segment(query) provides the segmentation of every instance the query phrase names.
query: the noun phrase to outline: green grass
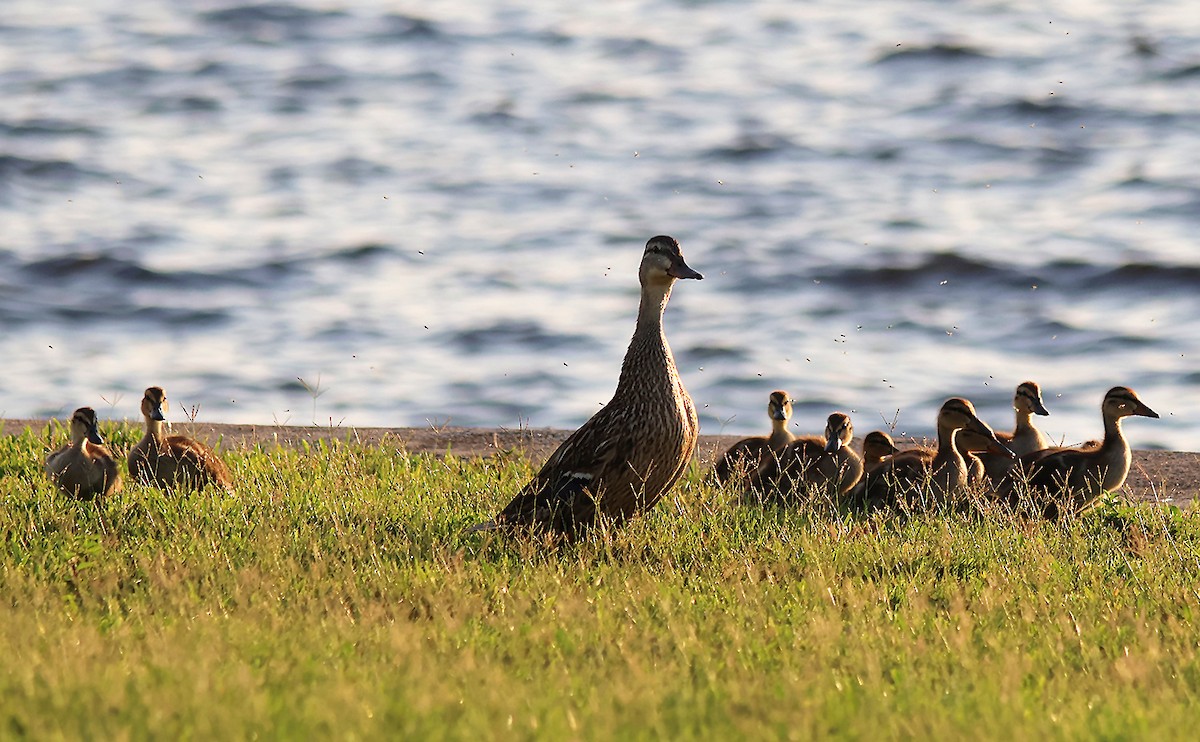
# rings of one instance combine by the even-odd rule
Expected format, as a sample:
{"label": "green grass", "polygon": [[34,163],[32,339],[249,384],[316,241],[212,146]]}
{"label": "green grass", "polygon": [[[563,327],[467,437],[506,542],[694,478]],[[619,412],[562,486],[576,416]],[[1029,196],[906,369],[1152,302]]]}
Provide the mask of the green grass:
{"label": "green grass", "polygon": [[[1200,707],[1200,518],[1194,510],[1109,504],[1065,525],[935,514],[905,521],[744,507],[728,492],[703,486],[696,471],[651,514],[621,530],[555,550],[463,531],[504,505],[533,469],[519,456],[469,461],[346,444],[297,449],[226,452],[239,491],[168,495],[138,485],[94,506],[57,495],[40,471],[48,436],[42,431],[0,439],[0,603],[0,738],[34,738],[531,738],[885,737],[1094,738],[1191,737]],[[104,432],[120,450],[136,441],[138,430],[117,426]]]}

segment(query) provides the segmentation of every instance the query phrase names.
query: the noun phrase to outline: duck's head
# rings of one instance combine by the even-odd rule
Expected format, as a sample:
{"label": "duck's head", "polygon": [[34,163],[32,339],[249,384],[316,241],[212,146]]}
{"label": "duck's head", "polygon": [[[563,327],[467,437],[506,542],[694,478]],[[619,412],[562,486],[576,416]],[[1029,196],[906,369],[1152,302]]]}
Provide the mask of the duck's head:
{"label": "duck's head", "polygon": [[972,431],[982,436],[999,451],[1010,457],[1015,457],[1014,453],[997,438],[993,430],[986,423],[979,419],[971,402],[963,398],[951,398],[944,403],[939,412],[938,419],[939,436],[947,435],[954,431],[967,430]]}
{"label": "duck's head", "polygon": [[146,389],[141,404],[141,412],[148,420],[157,421],[162,421],[166,419],[163,410],[167,403],[165,392],[161,387],[154,386]]}
{"label": "duck's head", "polygon": [[679,243],[672,237],[660,235],[652,238],[647,242],[639,273],[640,282],[644,286],[670,287],[676,279],[703,279],[702,274],[690,268],[685,261]]}
{"label": "duck's head", "polygon": [[102,445],[104,441],[98,430],[98,423],[95,411],[90,407],[83,407],[76,410],[73,414],[70,425],[72,438],[76,443],[85,439],[92,443],[98,445]]}
{"label": "duck's head", "polygon": [[853,427],[850,419],[845,413],[835,412],[828,417],[824,435],[826,441],[825,452],[830,453],[837,451],[843,446],[847,445],[853,440]]}
{"label": "duck's head", "polygon": [[970,429],[962,429],[956,434],[955,443],[961,453],[981,453],[985,452],[994,454],[1007,455],[1009,449],[998,445],[986,436]]}
{"label": "duck's head", "polygon": [[892,438],[888,433],[879,430],[868,433],[863,440],[863,458],[871,461],[880,460],[899,451]]}
{"label": "duck's head", "polygon": [[1154,418],[1159,418],[1158,414],[1142,402],[1133,390],[1127,387],[1117,386],[1109,390],[1106,394],[1102,404],[1102,413],[1107,418],[1117,419],[1128,416],[1142,416]]}
{"label": "duck's head", "polygon": [[774,421],[787,422],[792,415],[792,405],[790,397],[785,391],[777,390],[770,394],[767,408],[770,418]]}
{"label": "duck's head", "polygon": [[1025,381],[1018,386],[1014,397],[1014,408],[1023,412],[1046,416],[1050,414],[1044,404],[1039,385],[1032,381]]}

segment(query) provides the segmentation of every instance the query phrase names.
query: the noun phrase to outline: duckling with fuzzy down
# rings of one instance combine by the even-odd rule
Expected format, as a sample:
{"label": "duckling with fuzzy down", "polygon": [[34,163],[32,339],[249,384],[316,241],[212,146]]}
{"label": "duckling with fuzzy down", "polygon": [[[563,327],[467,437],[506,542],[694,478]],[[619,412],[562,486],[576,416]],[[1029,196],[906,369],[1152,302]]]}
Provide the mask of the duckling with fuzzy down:
{"label": "duckling with fuzzy down", "polygon": [[769,462],[759,473],[757,477],[765,491],[776,495],[785,500],[793,499],[812,489],[827,490],[831,495],[844,496],[859,480],[863,471],[862,459],[849,447],[853,437],[853,426],[849,417],[840,411],[829,415],[823,436],[802,436],[786,446],[773,461]]}
{"label": "duckling with fuzzy down", "polygon": [[936,449],[922,447],[903,451],[893,455],[871,473],[867,481],[864,494],[867,506],[898,506],[906,510],[923,509],[936,504],[948,502],[962,494],[968,485],[970,471],[967,463],[955,443],[956,434],[963,429],[971,430],[983,436],[1000,450],[1007,450],[989,426],[978,417],[971,402],[962,398],[951,398],[942,405],[937,418],[938,445]]}
{"label": "duckling with fuzzy down", "polygon": [[771,433],[767,436],[748,437],[737,441],[719,457],[706,477],[710,482],[718,484],[743,484],[750,475],[771,462],[780,451],[795,439],[795,435],[790,432],[787,426],[792,414],[792,402],[786,391],[776,390],[769,395],[767,409],[771,424]]}
{"label": "duckling with fuzzy down", "polygon": [[232,478],[228,468],[212,449],[200,442],[183,435],[165,435],[164,430],[165,410],[168,406],[166,393],[161,387],[153,386],[146,389],[140,406],[146,427],[145,435],[130,451],[127,463],[130,476],[135,481],[155,486],[165,490],[190,489],[202,489],[211,484],[232,492]]}
{"label": "duckling with fuzzy down", "polygon": [[900,450],[887,432],[877,430],[869,432],[863,439],[862,444],[863,472],[856,485],[848,492],[844,502],[851,507],[860,507],[866,503],[866,491],[874,472]]}
{"label": "duckling with fuzzy down", "polygon": [[883,464],[886,459],[892,455],[900,451],[889,434],[883,431],[876,430],[869,433],[864,437],[862,444],[863,451],[862,456],[864,473],[870,473]]}
{"label": "duckling with fuzzy down", "polygon": [[[997,432],[997,436],[1017,457],[1047,448],[1050,444],[1048,437],[1033,424],[1033,415],[1046,416],[1050,414],[1043,401],[1042,393],[1038,383],[1031,381],[1023,381],[1016,389],[1013,400],[1013,407],[1015,414],[1015,427],[1013,433]],[[997,454],[986,449],[977,449],[976,455],[983,465],[986,476],[990,482],[997,483],[1002,480],[1016,461],[1005,454]]]}
{"label": "duckling with fuzzy down", "polygon": [[635,331],[624,359],[617,387],[612,400],[563,442],[534,477],[492,521],[476,526],[471,530],[530,529],[570,538],[589,530],[602,517],[619,524],[653,507],[679,480],[692,458],[698,441],[699,427],[696,409],[680,378],[663,329],[663,314],[674,284],[679,279],[702,279],[702,275],[688,266],[678,242],[670,236],[656,236],[647,242],[639,269],[641,296]]}
{"label": "duckling with fuzzy down", "polygon": [[107,496],[120,491],[122,484],[119,468],[98,430],[98,423],[95,411],[90,407],[81,407],[73,413],[69,426],[72,442],[49,454],[45,463],[45,470],[50,479],[65,493],[78,499],[89,500],[101,495]]}
{"label": "duckling with fuzzy down", "polygon": [[1142,401],[1132,389],[1120,385],[1110,389],[1103,398],[1101,408],[1104,427],[1104,437],[1099,446],[1086,444],[1076,448],[1051,448],[1032,452],[1021,457],[1019,466],[1014,468],[1003,488],[1011,504],[1031,509],[1052,520],[1065,513],[1076,513],[1091,505],[1105,492],[1115,492],[1123,486],[1132,463],[1132,453],[1122,430],[1121,421],[1127,416],[1160,417]]}

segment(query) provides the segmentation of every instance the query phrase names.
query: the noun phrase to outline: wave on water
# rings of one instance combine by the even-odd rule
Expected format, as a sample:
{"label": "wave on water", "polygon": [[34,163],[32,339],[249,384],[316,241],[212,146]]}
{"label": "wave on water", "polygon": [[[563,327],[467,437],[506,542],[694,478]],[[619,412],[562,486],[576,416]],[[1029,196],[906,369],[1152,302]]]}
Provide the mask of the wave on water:
{"label": "wave on water", "polygon": [[98,128],[77,122],[63,119],[51,118],[34,118],[16,122],[8,122],[0,121],[0,136],[13,138],[26,137],[38,139],[43,138],[78,136],[93,137],[98,137],[102,133]]}
{"label": "wave on water", "polygon": [[1063,290],[1076,295],[1102,290],[1157,292],[1167,290],[1193,291],[1200,286],[1200,265],[1184,265],[1133,263],[1114,266],[1075,261],[1058,261],[1030,267],[1006,266],[953,253],[929,253],[916,260],[865,267],[827,268],[812,274],[817,282],[840,287],[910,294],[915,289],[937,286],[978,289],[999,286],[1015,289]]}
{"label": "wave on water", "polygon": [[60,186],[72,183],[90,175],[88,171],[68,160],[52,158],[29,158],[5,154],[0,154],[0,194],[6,186],[21,182],[35,184],[41,186]]}
{"label": "wave on water", "polygon": [[[387,257],[408,260],[391,246],[379,243],[365,243],[314,253],[305,253],[216,270],[177,269],[157,271],[135,256],[111,252],[70,252],[50,257],[23,260],[11,251],[0,251],[0,323],[22,324],[85,320],[112,322],[147,322],[178,325],[214,325],[234,318],[236,311],[214,303],[213,291],[221,291],[228,301],[240,296],[249,301],[260,301],[265,292],[293,292],[297,274],[312,274],[329,265],[339,277],[348,266],[366,266]],[[534,332],[528,342],[555,345],[551,335],[539,339]],[[499,339],[512,341],[513,331],[501,331]]]}
{"label": "wave on water", "polygon": [[898,44],[895,49],[876,57],[875,64],[885,65],[906,62],[939,63],[948,62],[981,61],[992,59],[991,55],[976,47],[965,44],[946,41],[923,46],[909,46]]}
{"label": "wave on water", "polygon": [[337,10],[317,10],[284,3],[262,3],[237,6],[200,13],[199,17],[204,23],[232,33],[244,40],[266,43],[276,43],[308,40],[318,35],[316,30],[331,20],[345,18],[348,14]]}
{"label": "wave on water", "polygon": [[491,352],[503,347],[536,351],[540,351],[583,346],[589,342],[589,337],[581,334],[561,333],[549,331],[540,324],[532,321],[502,321],[493,324],[456,331],[449,336],[448,340],[464,352],[474,354]]}

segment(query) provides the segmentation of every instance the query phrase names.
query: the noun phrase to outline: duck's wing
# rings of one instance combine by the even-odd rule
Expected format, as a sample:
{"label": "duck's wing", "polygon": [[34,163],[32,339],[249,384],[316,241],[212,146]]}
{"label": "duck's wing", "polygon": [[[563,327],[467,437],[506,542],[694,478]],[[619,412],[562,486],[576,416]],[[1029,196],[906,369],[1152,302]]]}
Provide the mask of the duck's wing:
{"label": "duck's wing", "polygon": [[709,474],[710,479],[721,484],[733,481],[741,481],[774,459],[767,437],[751,437],[737,441],[718,458]]}
{"label": "duck's wing", "polygon": [[65,445],[48,454],[45,460],[45,470],[48,476],[54,479],[61,473],[66,464],[66,462],[60,458],[70,450],[70,445]]}
{"label": "duck's wing", "polygon": [[1087,459],[1084,450],[1068,448],[1046,451],[1030,463],[1028,470],[1028,482],[1031,487],[1048,490],[1059,490],[1063,489],[1074,471],[1079,470],[1085,463]]}
{"label": "duck's wing", "polygon": [[201,487],[211,482],[227,490],[232,489],[232,479],[229,469],[210,447],[200,442],[182,435],[165,438],[164,443],[171,456],[176,462],[176,471],[183,470],[195,479],[194,485]]}
{"label": "duck's wing", "polygon": [[817,463],[824,454],[825,440],[814,436],[802,436],[789,443],[777,456],[773,457],[771,470],[763,473],[762,479],[771,481],[781,490],[791,491],[809,478],[810,472],[814,471]]}
{"label": "duck's wing", "polygon": [[870,508],[885,507],[892,507],[898,504],[900,496],[923,483],[928,479],[936,452],[925,448],[903,450],[894,454],[877,467],[865,478],[865,505]]}
{"label": "duck's wing", "polygon": [[593,523],[596,515],[595,494],[614,473],[626,468],[636,449],[636,435],[621,433],[624,429],[611,406],[601,410],[564,441],[533,478],[498,515],[494,522],[498,526],[545,526],[559,532],[572,533]]}
{"label": "duck's wing", "polygon": [[109,449],[104,446],[93,446],[94,455],[93,461],[102,474],[102,479],[98,491],[107,496],[120,491],[123,485],[119,465]]}

